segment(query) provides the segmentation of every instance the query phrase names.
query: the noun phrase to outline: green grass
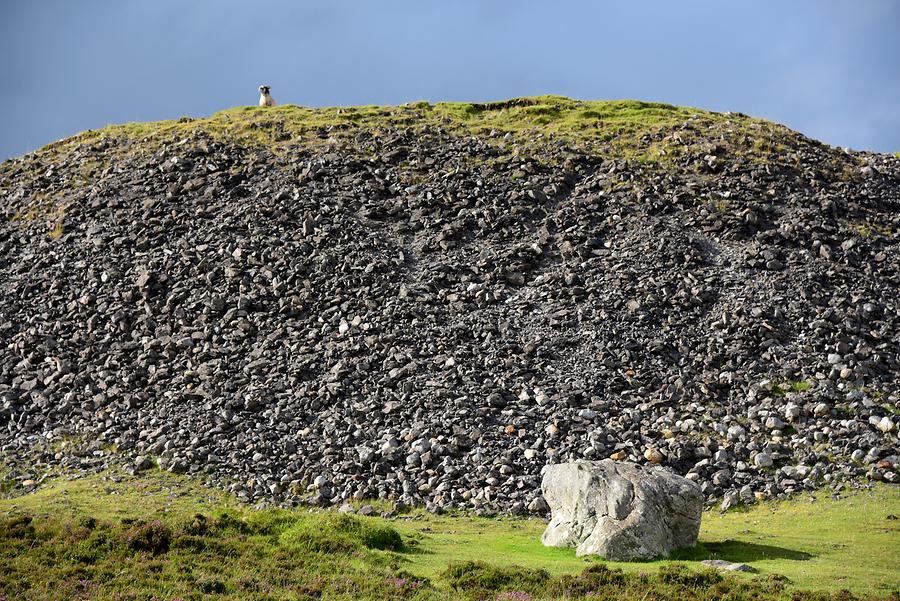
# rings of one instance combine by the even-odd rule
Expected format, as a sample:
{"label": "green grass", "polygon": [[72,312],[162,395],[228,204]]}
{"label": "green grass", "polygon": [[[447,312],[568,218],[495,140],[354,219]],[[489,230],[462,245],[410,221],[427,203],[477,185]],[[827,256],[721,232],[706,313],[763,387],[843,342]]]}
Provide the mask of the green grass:
{"label": "green grass", "polygon": [[784,396],[789,393],[799,393],[807,391],[812,388],[812,383],[808,381],[802,380],[800,381],[787,381],[775,384],[772,387],[772,391],[775,395]]}
{"label": "green grass", "polygon": [[373,549],[393,551],[402,551],[405,547],[401,537],[396,530],[374,519],[340,514],[327,513],[323,515],[306,515],[291,520],[291,525],[279,536],[279,543],[304,552],[358,552],[364,549]]}
{"label": "green grass", "polygon": [[876,237],[881,237],[890,238],[893,234],[890,224],[880,224],[856,220],[858,221],[847,221],[846,224],[849,229],[856,232],[860,236],[867,239],[872,239]]}
{"label": "green grass", "polygon": [[[886,519],[888,515],[900,515],[900,490],[894,487],[853,494],[835,502],[822,494],[814,503],[807,499],[759,504],[745,511],[733,511],[723,515],[713,512],[704,513],[699,547],[679,556],[692,561],[715,559],[749,563],[764,573],[776,573],[788,576],[797,587],[820,590],[848,589],[869,594],[884,594],[900,587],[900,574],[892,569],[900,551],[900,522]],[[545,569],[552,574],[573,573],[593,561],[575,557],[571,550],[542,547],[538,541],[545,524],[535,520],[497,520],[478,518],[464,520],[441,516],[429,518],[425,523],[414,522],[398,523],[397,528],[402,534],[421,541],[432,553],[413,556],[408,570],[430,577],[437,575],[451,558],[466,560],[497,558],[526,567]],[[633,563],[604,562],[627,572],[652,571],[665,562]]]}
{"label": "green grass", "polygon": [[481,131],[497,130],[503,132],[518,133],[537,130],[541,133],[558,135],[570,139],[583,139],[592,138],[608,141],[618,137],[627,138],[638,134],[645,135],[658,128],[674,126],[692,118],[714,118],[716,114],[701,110],[659,103],[645,102],[635,100],[581,101],[559,96],[540,96],[486,103],[446,102],[434,105],[433,110],[437,114]]}
{"label": "green grass", "polygon": [[538,130],[546,134],[557,134],[571,139],[591,137],[603,140],[647,134],[656,128],[676,125],[690,118],[723,119],[721,114],[689,108],[631,100],[603,101],[581,101],[558,96],[541,96],[489,103],[443,102],[433,104],[422,102],[398,106],[368,106],[313,108],[290,105],[263,108],[250,106],[224,110],[205,118],[113,125],[73,138],[79,142],[124,136],[133,139],[166,138],[182,136],[201,131],[223,139],[274,148],[292,142],[307,142],[341,136],[347,130],[413,126],[448,126],[486,134],[493,130],[518,134]]}
{"label": "green grass", "polygon": [[[140,477],[102,475],[73,480],[55,479],[31,494],[0,500],[0,599],[88,598],[93,599],[479,599],[493,599],[505,592],[519,591],[537,599],[639,599],[788,598],[801,590],[831,594],[845,588],[860,596],[887,598],[900,584],[895,566],[900,547],[900,527],[886,516],[900,514],[900,494],[895,486],[854,493],[836,502],[825,497],[759,505],[745,511],[705,514],[699,546],[678,556],[678,562],[615,563],[575,557],[573,549],[543,548],[538,539],[545,525],[537,519],[496,519],[412,513],[390,520],[342,515],[332,511],[252,509],[186,478],[153,471]],[[722,577],[700,569],[699,559],[716,558],[751,563],[760,574]],[[589,590],[601,596],[584,597]]]}

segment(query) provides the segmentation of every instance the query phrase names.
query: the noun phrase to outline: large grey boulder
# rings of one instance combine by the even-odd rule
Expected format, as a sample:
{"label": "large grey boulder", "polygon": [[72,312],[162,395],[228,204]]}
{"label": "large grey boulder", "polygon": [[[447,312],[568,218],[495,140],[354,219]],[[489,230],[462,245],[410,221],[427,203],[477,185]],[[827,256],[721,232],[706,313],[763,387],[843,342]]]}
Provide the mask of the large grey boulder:
{"label": "large grey boulder", "polygon": [[577,556],[594,554],[617,561],[655,558],[668,555],[675,549],[695,546],[700,525],[703,500],[699,487],[695,483],[661,468],[605,460],[596,462],[582,461],[546,466],[542,482],[543,495],[551,510],[551,521],[541,538],[544,546],[575,547]]}

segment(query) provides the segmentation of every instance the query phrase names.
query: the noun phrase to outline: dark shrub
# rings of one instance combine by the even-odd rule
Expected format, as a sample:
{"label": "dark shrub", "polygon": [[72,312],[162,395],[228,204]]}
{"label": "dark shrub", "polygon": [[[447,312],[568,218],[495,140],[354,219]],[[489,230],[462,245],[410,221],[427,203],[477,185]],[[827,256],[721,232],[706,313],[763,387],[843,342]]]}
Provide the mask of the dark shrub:
{"label": "dark shrub", "polygon": [[240,591],[251,592],[256,592],[261,590],[260,582],[248,575],[243,575],[236,582],[236,589]]}
{"label": "dark shrub", "polygon": [[89,530],[93,530],[97,525],[97,521],[94,517],[88,516],[84,516],[77,521],[77,525],[82,528]]}
{"label": "dark shrub", "polygon": [[551,579],[548,571],[524,568],[518,566],[502,567],[496,566],[479,561],[465,561],[467,562],[451,563],[441,576],[447,581],[453,589],[464,591],[496,591],[512,589],[523,590],[533,590],[544,585]]}
{"label": "dark shrub", "polygon": [[0,538],[15,539],[33,538],[35,533],[32,516],[23,514],[0,520]]}
{"label": "dark shrub", "polygon": [[181,530],[186,534],[194,536],[204,536],[210,531],[210,520],[202,514],[197,513],[182,525]]}
{"label": "dark shrub", "polygon": [[135,551],[140,551],[149,552],[155,554],[164,553],[168,551],[172,538],[171,530],[162,522],[157,519],[149,523],[137,522],[128,532],[126,536],[126,542],[129,548]]}
{"label": "dark shrub", "polygon": [[771,574],[753,577],[752,583],[755,587],[762,591],[769,593],[781,593],[791,582],[791,580],[785,576],[778,574]]}
{"label": "dark shrub", "polygon": [[214,578],[201,578],[196,582],[201,592],[208,594],[223,594],[226,590],[226,585],[221,581]]}
{"label": "dark shrub", "polygon": [[590,566],[577,575],[570,575],[566,574],[553,578],[550,584],[545,589],[548,594],[555,597],[576,597],[583,596],[589,593],[593,596],[597,596],[597,591],[606,587],[617,591],[609,590],[612,597],[621,594],[619,590],[627,584],[627,577],[620,569],[612,569],[602,564],[595,564]]}
{"label": "dark shrub", "polygon": [[834,593],[830,593],[822,591],[794,591],[791,596],[791,601],[855,601],[858,599],[849,590],[842,590]]}
{"label": "dark shrub", "polygon": [[[102,527],[91,530],[80,528],[66,543],[64,556],[72,563],[93,564],[112,552],[114,548],[118,543],[117,537],[112,536],[108,529]],[[78,535],[83,535],[79,540]]]}
{"label": "dark shrub", "polygon": [[676,564],[672,564],[661,567],[658,574],[658,578],[661,583],[673,585],[678,585],[695,589],[707,589],[723,580],[723,576],[715,570],[692,571],[684,565]]}
{"label": "dark shrub", "polygon": [[626,575],[619,569],[612,569],[603,564],[594,564],[585,569],[580,576],[593,586],[623,586],[626,582]]}
{"label": "dark shrub", "polygon": [[249,535],[254,533],[253,529],[244,521],[227,512],[224,511],[217,514],[211,524],[209,524],[210,529],[214,530],[218,533],[232,533]]}

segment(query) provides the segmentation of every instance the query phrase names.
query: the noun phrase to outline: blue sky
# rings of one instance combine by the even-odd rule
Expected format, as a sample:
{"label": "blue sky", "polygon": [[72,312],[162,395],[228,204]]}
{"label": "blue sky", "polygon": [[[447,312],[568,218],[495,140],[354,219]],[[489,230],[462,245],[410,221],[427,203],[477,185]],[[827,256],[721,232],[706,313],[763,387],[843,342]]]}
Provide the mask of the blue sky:
{"label": "blue sky", "polygon": [[782,122],[808,135],[839,146],[892,152],[900,150],[900,0],[681,0],[573,1],[489,0],[302,1],[272,0],[0,0],[0,160],[23,153],[62,137],[110,123],[207,115],[224,108],[257,102],[257,85],[269,83],[278,102],[311,105],[398,103],[416,100],[484,100],[550,93],[585,99],[634,98],[746,113]]}

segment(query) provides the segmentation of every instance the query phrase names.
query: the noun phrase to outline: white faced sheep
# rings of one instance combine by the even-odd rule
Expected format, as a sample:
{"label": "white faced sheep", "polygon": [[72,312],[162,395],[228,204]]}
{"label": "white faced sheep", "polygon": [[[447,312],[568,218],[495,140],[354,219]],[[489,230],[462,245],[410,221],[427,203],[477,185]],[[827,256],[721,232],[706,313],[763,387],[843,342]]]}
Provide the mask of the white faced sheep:
{"label": "white faced sheep", "polygon": [[260,107],[271,106],[275,106],[276,102],[275,101],[270,94],[270,86],[266,85],[260,85],[259,88],[260,94],[259,105]]}

